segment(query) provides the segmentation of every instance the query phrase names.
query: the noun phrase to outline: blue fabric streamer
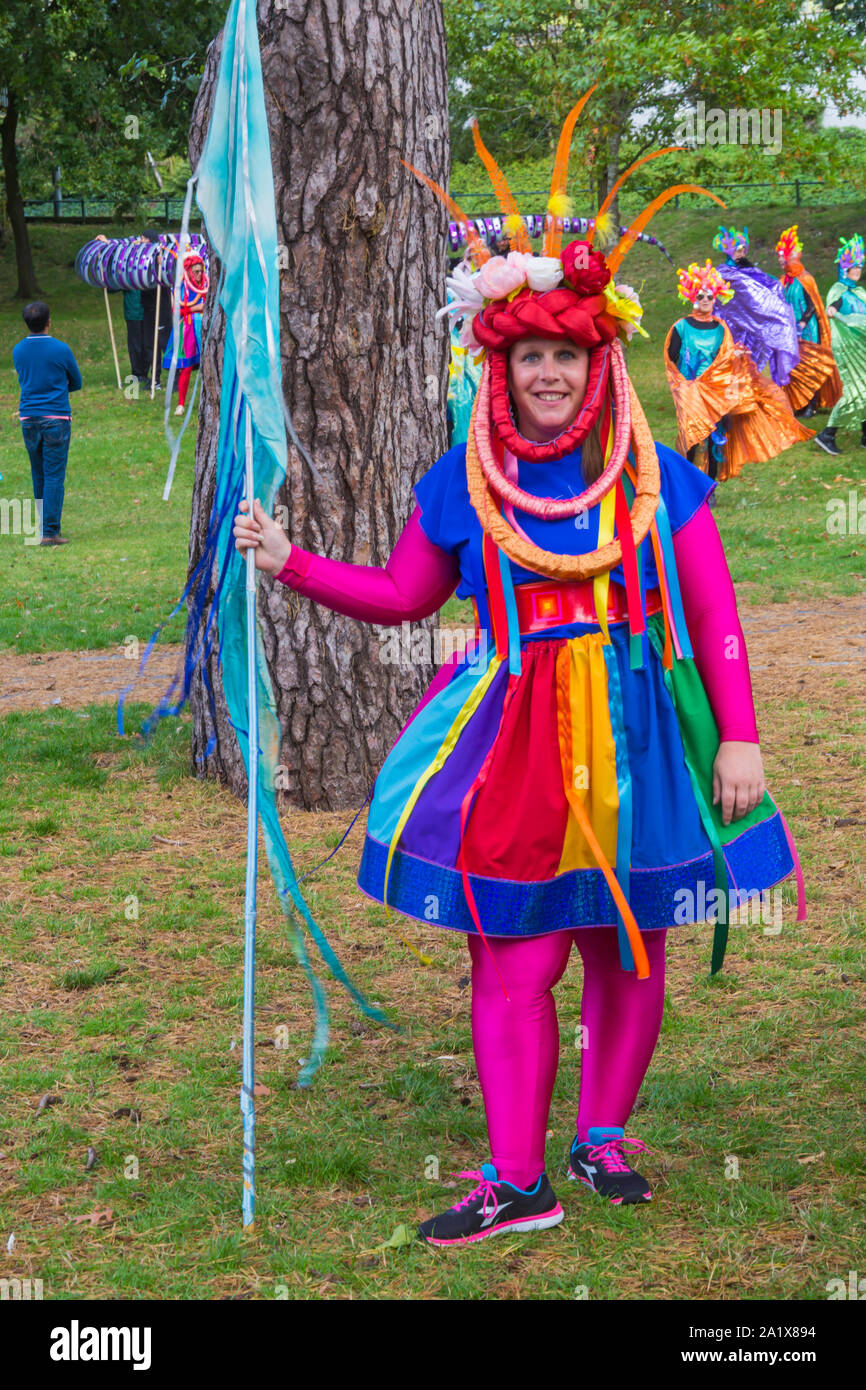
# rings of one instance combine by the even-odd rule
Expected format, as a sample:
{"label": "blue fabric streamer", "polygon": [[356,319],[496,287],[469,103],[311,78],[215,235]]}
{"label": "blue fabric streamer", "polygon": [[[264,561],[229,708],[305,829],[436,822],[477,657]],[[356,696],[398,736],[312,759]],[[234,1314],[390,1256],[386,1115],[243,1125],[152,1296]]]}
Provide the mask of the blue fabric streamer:
{"label": "blue fabric streamer", "polygon": [[[193,679],[200,671],[215,729],[215,697],[206,669],[219,633],[217,656],[224,698],[248,775],[256,788],[256,806],[273,880],[290,928],[292,948],[310,984],[315,1010],[313,1038],[297,1084],[308,1085],[323,1059],[329,1033],[327,998],[306,951],[304,926],[330,971],[367,1016],[388,1023],[384,1015],[352,984],[301,893],[277,813],[276,790],[281,738],[275,698],[258,623],[254,623],[255,673],[260,769],[253,779],[250,768],[246,563],[233,544],[232,525],[245,491],[247,453],[251,451],[254,492],[268,515],[287,469],[286,428],[296,438],[283,398],[280,360],[278,242],[272,168],[254,0],[232,0],[223,32],[222,54],[209,126],[201,158],[193,178],[211,249],[221,265],[217,298],[225,316],[222,380],[215,488],[202,553],[171,616],[185,604],[188,610],[184,666],[141,730],[147,739],[162,716],[177,715],[189,699]],[[177,450],[175,441],[164,496],[169,493]],[[215,732],[208,737],[206,758],[216,745]],[[117,721],[122,732],[122,696]]]}
{"label": "blue fabric streamer", "polygon": [[504,551],[498,548],[498,561],[502,582],[503,594],[507,618],[509,675],[517,675],[521,674],[521,653],[520,630],[510,562]]}

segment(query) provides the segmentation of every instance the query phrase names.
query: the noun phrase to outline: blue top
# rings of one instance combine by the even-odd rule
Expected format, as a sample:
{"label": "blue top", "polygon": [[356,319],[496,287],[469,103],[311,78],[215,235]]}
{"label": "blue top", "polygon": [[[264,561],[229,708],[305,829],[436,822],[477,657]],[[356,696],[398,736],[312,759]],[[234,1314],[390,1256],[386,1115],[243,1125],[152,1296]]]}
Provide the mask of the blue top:
{"label": "blue top", "polygon": [[[461,577],[456,591],[458,599],[485,594],[481,527],[469,498],[466,476],[466,444],[460,443],[441,456],[415,486],[415,497],[422,511],[421,526],[430,541],[459,558]],[[674,534],[692,518],[717,484],[667,446],[655,444],[661,472],[661,493],[670,521]],[[543,520],[515,508],[515,518],[533,542],[556,554],[574,555],[587,553],[598,548],[599,505],[576,517],[559,520]],[[519,488],[536,496],[558,499],[580,494],[586,487],[580,466],[581,452],[579,448],[558,460],[547,462],[518,462]],[[639,547],[645,587],[658,587],[658,579],[649,536]],[[510,561],[513,584],[551,581]],[[613,580],[625,584],[621,565],[609,571]]]}
{"label": "blue top", "polygon": [[677,366],[682,376],[688,380],[694,380],[700,377],[714,362],[724,339],[724,325],[714,320],[711,326],[704,326],[697,328],[689,322],[686,317],[674,324],[680,339],[680,351]]}
{"label": "blue top", "polygon": [[[857,282],[853,281],[846,276],[840,275],[837,281],[828,292],[827,301],[828,306],[835,304],[838,313],[842,314],[863,315],[864,311],[863,294],[863,287]],[[837,297],[837,285],[842,285],[842,293]]]}
{"label": "blue top", "polygon": [[798,336],[803,340],[815,343],[819,342],[819,337],[817,316],[814,312],[811,300],[797,277],[793,278],[789,284],[784,287],[785,298],[793,309],[797,323]]}
{"label": "blue top", "polygon": [[82,389],[82,377],[71,349],[67,344],[47,334],[33,334],[17,343],[13,349],[13,361],[18,377],[21,390],[19,413],[20,418],[71,416],[69,393]]}

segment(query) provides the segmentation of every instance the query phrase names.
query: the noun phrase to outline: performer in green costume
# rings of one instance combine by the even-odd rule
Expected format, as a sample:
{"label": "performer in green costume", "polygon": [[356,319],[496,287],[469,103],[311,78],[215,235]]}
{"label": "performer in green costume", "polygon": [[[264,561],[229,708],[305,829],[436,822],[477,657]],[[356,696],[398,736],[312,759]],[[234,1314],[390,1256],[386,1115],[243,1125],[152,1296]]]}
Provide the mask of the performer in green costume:
{"label": "performer in green costume", "polygon": [[858,234],[847,241],[842,237],[836,259],[839,268],[837,281],[828,292],[826,302],[831,325],[832,347],[843,385],[843,394],[831,412],[827,427],[814,438],[827,453],[840,454],[836,439],[838,427],[849,428],[859,423],[861,431],[860,444],[866,449],[866,292],[859,283],[866,255],[863,238]]}

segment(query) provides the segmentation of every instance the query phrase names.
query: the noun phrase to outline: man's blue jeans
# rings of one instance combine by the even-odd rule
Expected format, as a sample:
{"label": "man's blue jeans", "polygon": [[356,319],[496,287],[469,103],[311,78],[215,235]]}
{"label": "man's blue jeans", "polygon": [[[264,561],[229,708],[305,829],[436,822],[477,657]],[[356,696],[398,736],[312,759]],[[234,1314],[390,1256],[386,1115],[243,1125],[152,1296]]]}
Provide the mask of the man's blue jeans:
{"label": "man's blue jeans", "polygon": [[59,535],[65,487],[65,478],[71,434],[71,421],[44,417],[34,417],[21,421],[23,437],[30,459],[34,498],[42,501],[42,527],[43,537]]}

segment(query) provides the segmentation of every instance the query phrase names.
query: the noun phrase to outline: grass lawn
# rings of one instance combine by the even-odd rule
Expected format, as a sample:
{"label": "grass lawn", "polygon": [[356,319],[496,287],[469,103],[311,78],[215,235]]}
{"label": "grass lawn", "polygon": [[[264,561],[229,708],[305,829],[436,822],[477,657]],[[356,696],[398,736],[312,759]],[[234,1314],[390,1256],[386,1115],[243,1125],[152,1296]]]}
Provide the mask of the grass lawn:
{"label": "grass lawn", "polygon": [[[144,642],[181,596],[186,576],[195,443],[190,432],[185,437],[170,501],[161,501],[169,454],[162,424],[164,393],[130,399],[117,389],[102,292],[84,285],[71,270],[75,252],[96,229],[37,226],[31,232],[41,289],[52,310],[52,331],[71,345],[83,374],[84,389],[71,397],[73,424],[63,515],[63,532],[73,541],[68,548],[53,549],[23,544],[21,536],[0,535],[0,585],[5,599],[0,612],[0,648],[27,652],[79,648],[111,648],[133,634]],[[21,304],[12,298],[15,285],[9,247],[0,263],[0,475],[0,498],[32,498],[29,463],[17,419],[18,391],[11,355],[13,344],[27,333],[20,316]],[[123,377],[129,374],[121,294],[109,296]],[[180,614],[165,631],[165,640],[179,640],[184,632]],[[117,229],[106,228],[106,235],[120,235]]]}
{"label": "grass lawn", "polygon": [[[485,1125],[470,1052],[467,957],[459,939],[409,923],[407,934],[434,959],[422,968],[354,882],[363,825],[310,884],[309,900],[356,981],[402,1028],[396,1034],[362,1021],[335,986],[329,1060],[310,1091],[293,1086],[312,1023],[306,984],[291,954],[266,870],[260,876],[257,1060],[258,1218],[253,1236],[240,1235],[240,1038],[245,809],[223,789],[188,776],[187,720],[164,721],[149,748],[116,735],[112,706],[7,712],[0,726],[0,1278],[43,1279],[45,1298],[826,1299],[826,1281],[863,1266],[864,946],[862,816],[865,717],[857,662],[793,667],[810,654],[796,638],[754,677],[768,778],[797,838],[809,888],[810,920],[797,925],[787,884],[782,934],[736,928],[724,973],[709,982],[710,929],[682,931],[672,954],[663,1032],[630,1129],[647,1143],[655,1200],[648,1208],[616,1210],[562,1180],[577,1098],[580,971],[575,961],[558,991],[562,1048],[547,1160],[567,1221],[545,1236],[503,1238],[455,1253],[386,1244],[394,1231],[456,1200],[449,1173],[485,1158]],[[55,552],[0,535],[0,651],[112,648],[132,633],[145,640],[184,588],[193,448],[183,452],[171,503],[160,501],[167,455],[157,403],[127,401],[115,390],[100,295],[76,282],[69,267],[81,229],[34,228],[38,269],[59,332],[76,350],[87,385],[75,409],[64,526],[75,543]],[[717,516],[745,603],[817,610],[816,641],[840,597],[863,592],[863,541],[826,533],[826,500],[866,489],[866,454],[848,434],[835,461],[807,444],[721,488]],[[661,369],[661,341],[678,311],[670,268],[656,250],[636,250],[626,268],[646,298],[650,339],[632,350],[636,385],[658,439],[674,443],[673,411]],[[4,372],[0,497],[26,496],[30,478],[16,420],[10,353],[20,323],[8,261],[0,267],[0,343]],[[802,213],[806,263],[825,287],[837,235],[862,226],[863,207]],[[286,812],[286,831],[299,873],[321,861],[351,817]],[[708,255],[715,214],[667,212],[652,227],[679,264]],[[761,263],[772,266],[763,247],[794,215],[783,209],[748,213]]]}

